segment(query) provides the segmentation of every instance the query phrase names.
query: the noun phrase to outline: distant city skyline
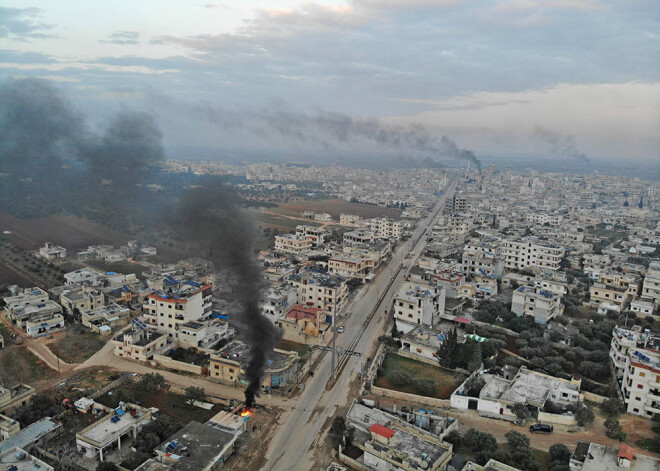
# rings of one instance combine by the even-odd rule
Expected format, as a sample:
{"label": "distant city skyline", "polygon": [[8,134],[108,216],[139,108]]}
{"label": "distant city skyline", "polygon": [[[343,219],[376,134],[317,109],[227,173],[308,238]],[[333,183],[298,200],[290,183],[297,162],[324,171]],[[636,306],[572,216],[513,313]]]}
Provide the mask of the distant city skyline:
{"label": "distant city skyline", "polygon": [[658,162],[660,145],[660,53],[657,20],[660,8],[657,2],[638,0],[623,3],[582,0],[511,0],[494,2],[450,0],[284,1],[241,1],[213,3],[187,1],[87,2],[7,1],[0,10],[0,79],[38,78],[51,82],[71,98],[77,108],[94,122],[123,109],[149,110],[161,127],[166,147],[193,146],[332,157],[386,151],[391,155],[427,155],[423,151],[387,145],[362,133],[342,135],[342,129],[329,131],[326,125],[329,116],[334,124],[350,119],[360,125],[376,123],[380,130],[419,130],[436,140],[447,134],[460,147],[488,157],[542,156],[571,160],[588,168],[582,159]]}

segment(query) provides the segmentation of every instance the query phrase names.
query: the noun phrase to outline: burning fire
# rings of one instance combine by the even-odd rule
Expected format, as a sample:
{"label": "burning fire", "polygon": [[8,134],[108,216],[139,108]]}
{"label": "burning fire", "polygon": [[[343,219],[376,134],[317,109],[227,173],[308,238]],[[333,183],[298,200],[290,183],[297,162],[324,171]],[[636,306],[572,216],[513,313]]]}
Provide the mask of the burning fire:
{"label": "burning fire", "polygon": [[251,414],[249,410],[245,410],[243,411],[242,411],[240,415],[242,416],[240,417],[247,417],[249,418]]}

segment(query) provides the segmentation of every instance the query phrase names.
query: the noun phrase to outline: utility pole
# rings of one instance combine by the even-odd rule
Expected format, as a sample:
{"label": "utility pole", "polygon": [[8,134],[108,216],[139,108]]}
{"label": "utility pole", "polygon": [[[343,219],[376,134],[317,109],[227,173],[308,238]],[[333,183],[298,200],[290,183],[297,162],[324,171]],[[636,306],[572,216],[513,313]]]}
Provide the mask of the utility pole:
{"label": "utility pole", "polygon": [[335,377],[336,353],[336,346],[337,328],[336,324],[337,318],[337,306],[338,288],[335,288],[334,304],[333,313],[333,330],[332,361],[332,365],[331,378],[334,379]]}

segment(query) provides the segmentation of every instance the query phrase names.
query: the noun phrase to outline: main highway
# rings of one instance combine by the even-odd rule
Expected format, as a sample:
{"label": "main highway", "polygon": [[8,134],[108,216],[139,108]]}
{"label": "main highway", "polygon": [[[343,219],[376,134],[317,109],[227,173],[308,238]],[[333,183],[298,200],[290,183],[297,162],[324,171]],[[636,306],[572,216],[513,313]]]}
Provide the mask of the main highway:
{"label": "main highway", "polygon": [[[311,470],[316,459],[315,452],[321,445],[316,445],[327,419],[334,416],[338,408],[347,403],[350,385],[362,368],[366,356],[382,333],[393,298],[406,275],[410,264],[420,255],[426,243],[427,236],[440,209],[444,206],[445,198],[453,193],[456,184],[452,181],[434,208],[425,219],[420,220],[411,238],[398,246],[389,262],[343,310],[345,332],[337,336],[336,342],[338,349],[360,352],[363,356],[346,355],[338,359],[338,376],[331,388],[325,388],[331,375],[331,352],[323,356],[315,367],[314,376],[308,379],[304,390],[298,399],[295,406],[281,417],[282,422],[270,443],[266,456],[266,462],[262,469],[270,471]],[[410,251],[416,253],[412,261],[405,258]]]}

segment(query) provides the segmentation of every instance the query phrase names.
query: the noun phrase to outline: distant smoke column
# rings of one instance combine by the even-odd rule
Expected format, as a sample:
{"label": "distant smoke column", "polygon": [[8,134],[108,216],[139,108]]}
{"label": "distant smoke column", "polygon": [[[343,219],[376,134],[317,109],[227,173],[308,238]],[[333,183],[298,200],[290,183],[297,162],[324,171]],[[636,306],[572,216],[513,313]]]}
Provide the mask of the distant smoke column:
{"label": "distant smoke column", "polygon": [[550,150],[553,154],[576,159],[581,161],[590,166],[590,161],[585,154],[579,152],[575,143],[575,137],[571,135],[564,136],[558,133],[551,131],[539,126],[534,129],[534,135],[544,141],[550,146]]}
{"label": "distant smoke column", "polygon": [[272,322],[262,315],[259,305],[262,276],[253,256],[253,227],[238,206],[235,196],[224,188],[190,190],[184,197],[182,203],[173,220],[180,227],[185,228],[187,240],[195,242],[200,250],[200,255],[211,260],[217,268],[224,268],[236,281],[236,299],[241,305],[239,329],[242,338],[250,347],[248,364],[244,369],[248,383],[245,393],[245,401],[247,408],[252,406],[259,392],[268,357],[279,340],[280,334]]}

